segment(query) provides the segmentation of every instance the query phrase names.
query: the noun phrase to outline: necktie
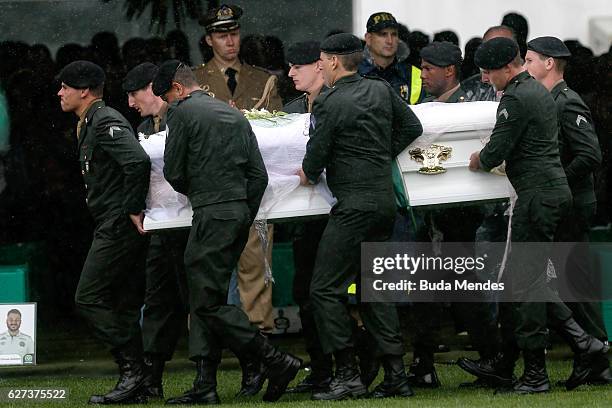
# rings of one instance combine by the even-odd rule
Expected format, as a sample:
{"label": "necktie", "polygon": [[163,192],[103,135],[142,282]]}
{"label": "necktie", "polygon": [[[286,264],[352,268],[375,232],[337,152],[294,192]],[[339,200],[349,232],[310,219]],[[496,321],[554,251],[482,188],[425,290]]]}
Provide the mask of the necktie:
{"label": "necktie", "polygon": [[237,71],[230,67],[225,70],[225,74],[228,78],[227,83],[227,85],[232,95],[234,94],[237,85],[236,76]]}
{"label": "necktie", "polygon": [[84,120],[79,120],[77,126],[76,133],[77,139],[79,139],[81,130],[84,123]]}
{"label": "necktie", "polygon": [[159,132],[160,131],[160,127],[161,119],[159,116],[154,116],[153,119],[154,125],[154,129],[155,133]]}

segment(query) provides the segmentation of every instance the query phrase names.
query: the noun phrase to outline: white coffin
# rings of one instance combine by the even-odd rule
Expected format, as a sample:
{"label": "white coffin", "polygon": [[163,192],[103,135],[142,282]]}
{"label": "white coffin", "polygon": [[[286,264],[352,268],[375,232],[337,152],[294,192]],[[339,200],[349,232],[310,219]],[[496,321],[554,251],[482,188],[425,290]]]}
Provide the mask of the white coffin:
{"label": "white coffin", "polygon": [[[509,198],[509,183],[506,177],[482,172],[473,172],[468,169],[470,153],[481,150],[488,139],[495,122],[497,102],[472,102],[453,104],[432,103],[417,105],[411,107],[423,124],[424,134],[396,158],[403,177],[404,186],[411,206],[426,206]],[[331,208],[328,197],[320,194],[321,187],[299,186],[267,209],[265,218],[272,222],[285,219],[328,214]],[[425,175],[418,172],[421,165],[409,157],[408,150],[414,147],[426,147],[435,142],[453,148],[450,159],[441,163],[447,169],[446,173],[434,175]],[[153,220],[146,215],[144,225],[146,230],[187,227],[191,225],[192,212],[190,208],[183,208],[175,218]],[[257,127],[253,126],[255,132],[259,139]],[[267,154],[261,152],[265,159]],[[265,142],[259,145],[266,146]]]}

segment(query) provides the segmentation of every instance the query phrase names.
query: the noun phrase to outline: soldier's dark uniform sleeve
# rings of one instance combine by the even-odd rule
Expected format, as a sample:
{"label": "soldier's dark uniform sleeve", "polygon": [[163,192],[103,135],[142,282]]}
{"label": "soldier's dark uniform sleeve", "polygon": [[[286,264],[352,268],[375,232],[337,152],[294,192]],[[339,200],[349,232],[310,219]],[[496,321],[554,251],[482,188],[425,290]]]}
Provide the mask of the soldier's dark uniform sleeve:
{"label": "soldier's dark uniform sleeve", "polygon": [[168,129],[164,153],[164,176],[174,190],[187,196],[188,192],[187,157],[189,145],[189,136],[190,134],[188,121],[184,120],[180,111],[176,109],[169,109],[167,123]]}
{"label": "soldier's dark uniform sleeve", "polygon": [[400,153],[411,143],[422,134],[423,130],[422,126],[418,118],[406,103],[390,88],[390,97],[392,104],[393,114],[392,131],[393,157],[396,157]]}
{"label": "soldier's dark uniform sleeve", "polygon": [[508,158],[519,140],[527,123],[525,119],[526,115],[522,111],[522,106],[518,100],[511,95],[504,95],[498,106],[497,113],[497,120],[491,136],[490,140],[480,153],[480,166],[484,171],[489,171],[499,165]]}
{"label": "soldier's dark uniform sleeve", "polygon": [[247,142],[248,156],[248,160],[245,174],[247,181],[247,202],[251,215],[251,219],[254,219],[257,214],[263,196],[268,183],[268,177],[264,162],[259,149],[256,137],[253,131],[250,130]]}
{"label": "soldier's dark uniform sleeve", "polygon": [[593,128],[591,117],[589,113],[588,108],[577,101],[571,99],[566,102],[560,115],[560,123],[562,128],[564,140],[559,141],[567,146],[562,146],[571,153],[572,160],[565,168],[566,175],[569,182],[576,182],[582,177],[589,175],[596,168],[600,165],[602,160],[601,153],[597,136]]}
{"label": "soldier's dark uniform sleeve", "polygon": [[109,115],[98,120],[96,124],[96,137],[101,148],[115,160],[121,168],[124,175],[123,196],[123,208],[126,214],[138,214],[146,208],[145,200],[148,192],[150,175],[150,159],[135,137],[132,129]]}
{"label": "soldier's dark uniform sleeve", "polygon": [[319,180],[321,174],[328,164],[332,151],[335,121],[328,118],[329,105],[324,107],[320,97],[315,100],[311,121],[313,124],[314,129],[308,142],[306,148],[306,152],[302,166],[304,173],[310,182],[315,183]]}

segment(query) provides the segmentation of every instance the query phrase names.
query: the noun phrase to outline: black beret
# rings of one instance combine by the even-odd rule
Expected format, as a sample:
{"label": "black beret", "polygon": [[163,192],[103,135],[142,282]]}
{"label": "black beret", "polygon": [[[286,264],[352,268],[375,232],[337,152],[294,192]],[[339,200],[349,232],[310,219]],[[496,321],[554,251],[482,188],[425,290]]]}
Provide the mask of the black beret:
{"label": "black beret", "polygon": [[239,6],[222,4],[221,6],[211,9],[204,17],[200,19],[199,24],[205,27],[206,33],[219,32],[224,32],[236,29],[240,27],[239,20],[243,13],[243,11]]}
{"label": "black beret", "polygon": [[174,77],[178,69],[182,64],[180,61],[174,59],[172,60],[168,60],[161,64],[159,68],[158,72],[153,81],[152,89],[154,94],[157,96],[160,96],[164,94],[171,88]]}
{"label": "black beret", "polygon": [[367,32],[377,32],[386,28],[398,28],[399,24],[393,15],[387,12],[378,12],[373,14],[368,18],[366,26]]}
{"label": "black beret", "polygon": [[483,69],[498,69],[503,67],[513,61],[519,53],[519,47],[515,40],[503,37],[496,37],[481,44],[475,54],[474,61],[477,66]]}
{"label": "black beret", "polygon": [[363,46],[361,40],[357,37],[349,33],[340,33],[328,37],[321,43],[320,50],[328,54],[341,55],[346,55],[363,51]]}
{"label": "black beret", "polygon": [[462,59],[462,53],[460,48],[454,44],[446,41],[441,42],[434,42],[420,50],[420,55],[423,60],[439,67],[445,67],[461,63]]}
{"label": "black beret", "polygon": [[58,80],[73,88],[79,89],[94,88],[98,87],[104,83],[105,79],[105,74],[103,69],[96,64],[89,61],[77,60],[66,65],[57,76]]}
{"label": "black beret", "polygon": [[288,63],[294,65],[305,65],[314,63],[320,59],[320,52],[321,50],[319,41],[305,41],[296,43],[289,47],[286,54],[286,58]]}
{"label": "black beret", "polygon": [[153,81],[157,74],[159,69],[155,64],[148,62],[140,64],[130,70],[125,77],[122,83],[122,87],[125,92],[133,92],[144,88]]}
{"label": "black beret", "polygon": [[549,36],[535,38],[528,42],[527,46],[528,50],[531,50],[542,55],[555,58],[570,58],[572,54],[564,42],[559,39],[555,37]]}

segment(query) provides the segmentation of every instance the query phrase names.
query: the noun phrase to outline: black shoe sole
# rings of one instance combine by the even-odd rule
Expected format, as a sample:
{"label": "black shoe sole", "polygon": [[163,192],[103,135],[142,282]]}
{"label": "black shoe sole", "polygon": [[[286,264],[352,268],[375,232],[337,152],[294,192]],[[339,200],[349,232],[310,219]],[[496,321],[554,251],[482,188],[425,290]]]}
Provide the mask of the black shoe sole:
{"label": "black shoe sole", "polygon": [[492,373],[487,373],[480,371],[474,370],[472,366],[462,359],[457,360],[457,365],[465,371],[472,375],[482,379],[486,381],[491,382],[499,386],[505,387],[509,387],[513,384],[513,379],[509,379]]}
{"label": "black shoe sole", "polygon": [[182,396],[168,399],[165,403],[165,405],[216,405],[220,404],[220,400],[217,394],[213,397],[205,398],[193,398],[186,396]]}
{"label": "black shoe sole", "polygon": [[284,394],[289,384],[297,375],[302,365],[302,360],[291,355],[292,359],[289,365],[285,369],[282,375],[278,376],[278,378],[272,378],[268,375],[268,388],[263,396],[262,400],[266,402],[276,402]]}
{"label": "black shoe sole", "polygon": [[112,400],[104,398],[100,401],[92,402],[91,397],[88,403],[90,405],[117,405],[122,404],[120,405],[139,404],[147,404],[148,400],[147,396],[141,395],[140,395],[126,399],[116,400]]}
{"label": "black shoe sole", "polygon": [[364,387],[348,391],[338,396],[334,396],[333,398],[321,397],[316,397],[317,394],[313,394],[311,398],[312,400],[321,401],[334,401],[352,399],[359,399],[364,398],[368,396],[367,388]]}

